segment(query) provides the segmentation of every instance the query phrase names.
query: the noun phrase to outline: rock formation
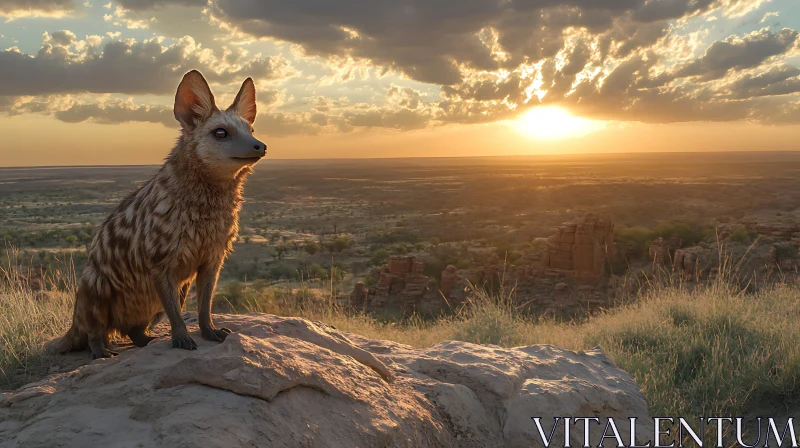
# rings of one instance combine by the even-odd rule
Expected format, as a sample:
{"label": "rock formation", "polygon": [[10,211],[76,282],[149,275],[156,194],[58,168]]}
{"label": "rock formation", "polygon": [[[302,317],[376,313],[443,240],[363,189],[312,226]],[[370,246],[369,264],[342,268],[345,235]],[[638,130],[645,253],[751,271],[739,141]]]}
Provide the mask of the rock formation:
{"label": "rock formation", "polygon": [[[457,268],[452,265],[448,265],[442,273],[440,287],[439,289],[446,298],[451,299],[456,299],[456,302],[463,300],[463,277],[458,272]],[[458,290],[460,285],[460,290]]]}
{"label": "rock formation", "polygon": [[365,289],[364,283],[359,281],[355,285],[354,289],[349,298],[349,303],[352,307],[357,308],[362,308],[366,306],[368,298],[368,291],[366,287]]}
{"label": "rock formation", "polygon": [[387,265],[381,268],[372,301],[374,307],[382,307],[388,304],[391,297],[399,294],[403,309],[411,309],[419,302],[428,290],[429,278],[423,274],[424,263],[411,256],[391,256]]}
{"label": "rock formation", "polygon": [[357,284],[350,297],[350,304],[354,307],[363,307],[372,311],[385,310],[394,310],[404,312],[418,312],[432,314],[437,314],[444,307],[460,304],[464,298],[464,279],[454,266],[449,266],[442,273],[442,283],[440,288],[436,288],[430,278],[424,274],[424,262],[418,261],[412,256],[392,256],[387,264],[380,268],[377,274],[376,287],[363,292],[363,284]]}
{"label": "rock formation", "polygon": [[671,261],[676,250],[682,248],[682,238],[676,233],[674,233],[668,238],[659,237],[652,241],[649,248],[649,261],[654,263],[657,265],[663,265]]}
{"label": "rock formation", "polygon": [[607,276],[607,267],[613,247],[613,232],[614,226],[612,222],[588,213],[587,215],[575,222],[567,224],[559,228],[556,234],[549,238],[545,255],[543,259],[545,269],[573,272],[579,284],[596,284]]}
{"label": "rock formation", "polygon": [[[115,446],[235,448],[256,446],[295,447],[510,447],[540,446],[541,440],[531,417],[539,417],[549,426],[555,416],[601,417],[600,429],[606,426],[604,419],[638,417],[643,426],[649,423],[647,405],[635,382],[598,349],[578,353],[543,344],[510,349],[449,341],[421,350],[393,342],[369,340],[302,319],[261,315],[215,316],[215,322],[235,330],[222,345],[200,339],[194,316],[187,313],[188,326],[199,346],[197,351],[174,350],[166,336],[141,349],[122,347],[119,358],[97,360],[0,396],[0,447]],[[570,431],[574,447],[582,444],[582,430]],[[653,434],[652,423],[638,434],[645,438]],[[624,441],[628,441],[627,425],[618,425]],[[593,431],[595,447],[603,431]],[[85,353],[74,353],[67,357],[86,357]]]}
{"label": "rock formation", "polygon": [[710,261],[711,250],[698,245],[686,248],[678,249],[674,252],[673,269],[678,272],[690,277],[699,277],[707,274],[710,267]]}
{"label": "rock formation", "polygon": [[611,306],[616,300],[609,288],[610,265],[617,253],[613,239],[614,224],[609,220],[589,214],[559,228],[548,240],[547,247],[542,251],[518,260],[528,264],[517,265],[507,264],[495,253],[490,253],[484,263],[473,261],[469,268],[460,270],[451,265],[444,269],[438,289],[424,273],[424,263],[410,256],[394,256],[376,273],[376,287],[369,290],[365,300],[362,292],[354,290],[350,299],[351,306],[360,308],[364,302],[368,311],[393,310],[407,312],[411,311],[434,315],[449,309],[455,309],[465,301],[469,283],[481,289],[514,291],[514,300],[527,311],[565,314],[584,313],[588,308]]}
{"label": "rock formation", "polygon": [[797,223],[771,222],[747,221],[743,221],[742,223],[747,230],[755,232],[760,235],[773,237],[780,239],[788,239],[800,231],[800,225]]}

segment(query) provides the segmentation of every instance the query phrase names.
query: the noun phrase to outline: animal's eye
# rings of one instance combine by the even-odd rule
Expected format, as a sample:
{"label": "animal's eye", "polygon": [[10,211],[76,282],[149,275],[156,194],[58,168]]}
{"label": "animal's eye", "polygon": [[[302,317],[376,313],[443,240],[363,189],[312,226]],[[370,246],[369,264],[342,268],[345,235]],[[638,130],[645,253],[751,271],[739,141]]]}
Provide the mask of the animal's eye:
{"label": "animal's eye", "polygon": [[225,129],[219,128],[213,132],[213,135],[217,138],[222,139],[227,137],[228,135],[227,131]]}

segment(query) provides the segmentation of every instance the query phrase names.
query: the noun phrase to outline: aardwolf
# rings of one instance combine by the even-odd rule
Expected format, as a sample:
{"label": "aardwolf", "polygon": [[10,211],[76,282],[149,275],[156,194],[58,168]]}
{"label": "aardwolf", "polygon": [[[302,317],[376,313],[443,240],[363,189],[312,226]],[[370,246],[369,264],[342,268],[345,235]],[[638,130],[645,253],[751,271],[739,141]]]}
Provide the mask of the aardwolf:
{"label": "aardwolf", "polygon": [[50,342],[48,348],[60,352],[90,348],[93,359],[117,355],[109,349],[111,335],[116,331],[127,336],[140,348],[155,338],[147,334],[148,327],[166,314],[170,322],[173,347],[193,350],[198,347],[189,334],[181,315],[191,283],[196,280],[200,330],[204,339],[222,342],[231,330],[214,327],[211,316],[212,299],[221,267],[238,234],[238,213],[242,199],[242,185],[252,166],[266,155],[266,145],[254,137],[252,124],[256,117],[255,87],[251,77],[245,80],[231,106],[224,110],[218,109],[208,83],[197,70],[185,73],[175,95],[174,114],[182,128],[178,142],[155,176],[123,200],[98,229],[90,245],[88,261],[80,279],[71,327],[66,335]]}

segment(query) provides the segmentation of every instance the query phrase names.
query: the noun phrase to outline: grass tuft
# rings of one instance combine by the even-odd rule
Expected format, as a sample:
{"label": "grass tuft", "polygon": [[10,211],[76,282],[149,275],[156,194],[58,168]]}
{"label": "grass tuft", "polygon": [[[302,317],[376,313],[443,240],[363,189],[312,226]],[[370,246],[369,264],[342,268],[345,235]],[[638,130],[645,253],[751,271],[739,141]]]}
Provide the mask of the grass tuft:
{"label": "grass tuft", "polygon": [[[331,286],[308,284],[301,288],[277,287],[256,288],[233,292],[222,289],[216,301],[234,312],[260,312],[303,317],[328,323],[343,331],[359,334],[369,338],[390,340],[420,348],[448,340],[456,340],[509,347],[536,344],[552,344],[575,350],[584,350],[600,346],[617,365],[631,374],[641,388],[650,405],[653,415],[692,417],[715,415],[753,416],[768,410],[772,416],[798,411],[797,404],[800,400],[800,328],[796,325],[800,312],[800,289],[794,285],[781,283],[750,293],[723,279],[703,286],[687,287],[679,283],[649,284],[636,302],[596,314],[580,321],[566,322],[545,318],[534,319],[518,314],[511,300],[514,291],[502,291],[492,294],[475,289],[468,304],[455,312],[435,320],[426,320],[416,316],[402,320],[381,321],[364,314],[346,310],[337,302]],[[49,361],[41,352],[42,342],[66,332],[72,312],[73,289],[60,287],[37,295],[5,269],[0,294],[0,384],[5,388],[14,387],[46,370]]]}

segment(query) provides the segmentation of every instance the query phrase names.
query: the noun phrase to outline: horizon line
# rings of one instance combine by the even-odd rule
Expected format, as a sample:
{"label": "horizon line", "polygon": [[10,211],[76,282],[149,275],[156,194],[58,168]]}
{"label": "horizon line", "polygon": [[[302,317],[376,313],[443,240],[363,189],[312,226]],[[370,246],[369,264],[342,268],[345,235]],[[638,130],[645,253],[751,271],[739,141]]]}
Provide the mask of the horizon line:
{"label": "horizon line", "polygon": [[[268,160],[284,162],[299,161],[305,162],[314,161],[380,161],[401,160],[460,159],[485,159],[561,157],[596,156],[620,155],[643,156],[678,154],[776,154],[783,154],[800,153],[800,149],[794,150],[733,150],[711,151],[655,151],[651,152],[631,151],[609,152],[573,153],[523,154],[492,155],[470,156],[423,156],[401,157],[319,157],[297,158],[276,158]],[[148,164],[98,164],[54,165],[0,165],[0,169],[28,169],[39,168],[43,169],[68,168],[141,167],[161,166],[164,162]]]}

